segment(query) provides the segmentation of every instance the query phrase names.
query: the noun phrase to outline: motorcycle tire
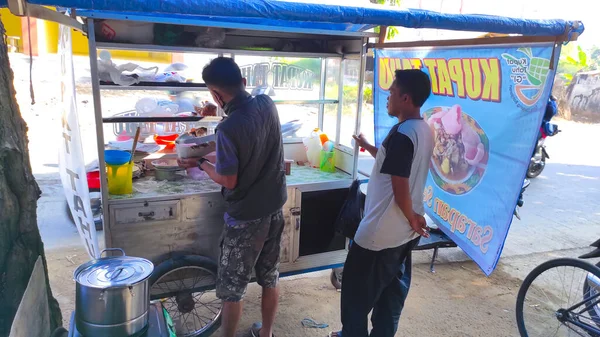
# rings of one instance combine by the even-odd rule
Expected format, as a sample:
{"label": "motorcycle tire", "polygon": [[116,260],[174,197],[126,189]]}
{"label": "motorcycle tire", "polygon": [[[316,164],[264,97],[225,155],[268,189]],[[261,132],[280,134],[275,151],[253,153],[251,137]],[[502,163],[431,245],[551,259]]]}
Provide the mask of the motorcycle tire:
{"label": "motorcycle tire", "polygon": [[529,164],[527,172],[527,178],[533,179],[540,175],[545,167],[545,159],[542,159],[541,163],[536,165],[537,164],[531,163]]}

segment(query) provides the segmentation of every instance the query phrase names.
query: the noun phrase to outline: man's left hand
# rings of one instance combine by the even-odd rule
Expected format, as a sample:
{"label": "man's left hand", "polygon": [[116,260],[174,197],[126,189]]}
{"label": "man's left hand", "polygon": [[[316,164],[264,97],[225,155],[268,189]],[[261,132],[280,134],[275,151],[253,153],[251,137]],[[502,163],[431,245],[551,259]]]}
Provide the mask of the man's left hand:
{"label": "man's left hand", "polygon": [[202,158],[189,158],[181,159],[183,158],[178,158],[178,165],[183,168],[191,168],[198,167],[198,161]]}

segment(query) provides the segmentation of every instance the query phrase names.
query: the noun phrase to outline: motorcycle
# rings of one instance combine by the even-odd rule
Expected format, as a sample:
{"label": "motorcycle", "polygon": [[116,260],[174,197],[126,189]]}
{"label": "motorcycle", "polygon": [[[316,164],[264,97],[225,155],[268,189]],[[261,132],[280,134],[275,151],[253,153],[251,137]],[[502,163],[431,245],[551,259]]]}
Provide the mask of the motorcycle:
{"label": "motorcycle", "polygon": [[519,220],[521,220],[521,218],[518,209],[523,206],[524,202],[523,199],[523,195],[525,191],[529,186],[530,185],[530,181],[528,179],[524,179],[524,181],[518,198],[516,207],[515,208],[513,215]]}
{"label": "motorcycle", "polygon": [[527,172],[527,178],[534,178],[540,175],[544,168],[546,159],[550,159],[545,147],[545,141],[548,136],[552,137],[560,132],[557,125],[550,123],[551,119],[558,114],[557,98],[552,95],[550,95],[544,114],[538,135],[536,146],[533,152]]}
{"label": "motorcycle", "polygon": [[561,131],[556,124],[549,123],[545,123],[545,125],[540,128],[540,130],[536,146],[530,161],[527,172],[527,178],[534,178],[540,175],[543,170],[545,166],[546,160],[550,158],[546,150],[545,141],[547,137],[551,137],[556,135]]}

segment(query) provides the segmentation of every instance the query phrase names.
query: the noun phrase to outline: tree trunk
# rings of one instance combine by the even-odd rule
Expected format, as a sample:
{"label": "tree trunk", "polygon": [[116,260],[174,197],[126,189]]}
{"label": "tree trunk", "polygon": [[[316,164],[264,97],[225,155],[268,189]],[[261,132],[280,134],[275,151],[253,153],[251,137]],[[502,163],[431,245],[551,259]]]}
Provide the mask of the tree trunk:
{"label": "tree trunk", "polygon": [[45,269],[50,316],[50,332],[62,325],[62,318],[58,303],[52,294],[48,280],[45,254],[37,224],[37,200],[40,196],[41,192],[34,178],[29,158],[27,131],[27,127],[21,116],[15,95],[12,70],[8,59],[5,30],[3,25],[0,21],[0,307],[0,336],[8,336],[11,325],[26,288],[35,263],[38,256],[42,256]]}

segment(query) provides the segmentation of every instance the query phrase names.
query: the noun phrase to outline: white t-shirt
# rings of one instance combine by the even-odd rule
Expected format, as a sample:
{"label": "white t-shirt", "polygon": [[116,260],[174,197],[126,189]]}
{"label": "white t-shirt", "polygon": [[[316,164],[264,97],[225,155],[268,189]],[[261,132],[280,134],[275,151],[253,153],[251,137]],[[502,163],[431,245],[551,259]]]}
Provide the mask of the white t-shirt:
{"label": "white t-shirt", "polygon": [[419,236],[410,226],[408,221],[395,201],[393,192],[391,179],[392,175],[408,178],[413,209],[418,214],[424,215],[423,196],[424,186],[427,178],[434,142],[432,133],[427,123],[421,119],[409,119],[393,127],[377,152],[375,163],[368,184],[368,192],[366,197],[364,215],[355,236],[355,242],[363,248],[376,251],[400,246]]}

